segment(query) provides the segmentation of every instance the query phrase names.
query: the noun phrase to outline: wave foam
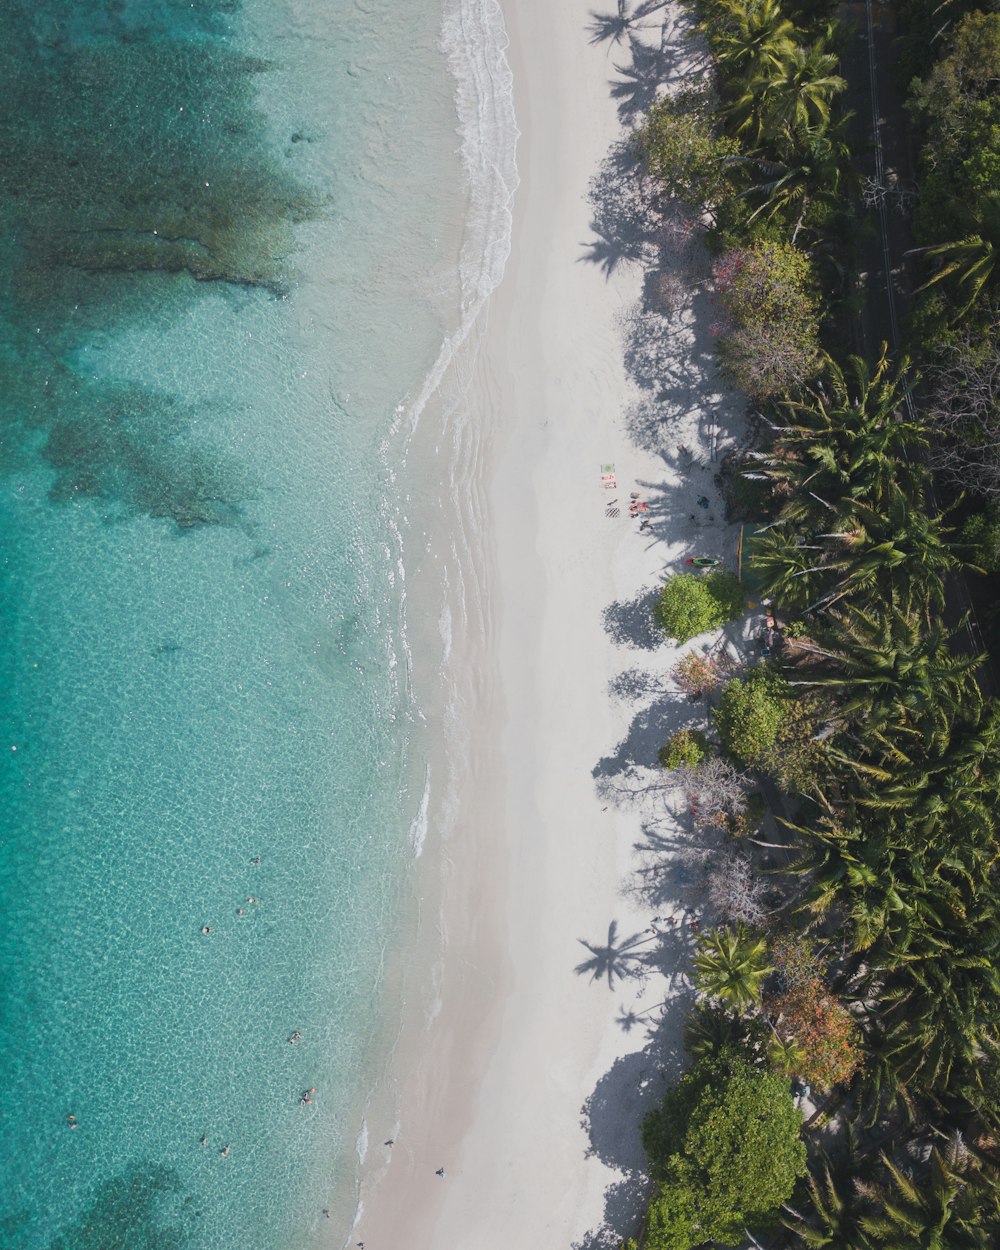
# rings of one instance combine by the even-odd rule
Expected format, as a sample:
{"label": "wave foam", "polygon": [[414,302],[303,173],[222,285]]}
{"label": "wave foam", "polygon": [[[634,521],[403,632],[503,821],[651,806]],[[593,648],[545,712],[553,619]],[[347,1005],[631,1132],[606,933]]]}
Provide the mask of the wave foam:
{"label": "wave foam", "polygon": [[498,0],[450,0],[443,19],[441,45],[456,85],[455,92],[463,166],[466,174],[469,203],[459,261],[460,318],[458,327],[447,336],[417,396],[404,406],[411,433],[484,305],[501,280],[511,247],[513,197],[520,182],[516,162],[517,127],[513,102],[513,77],[506,55],[509,40]]}
{"label": "wave foam", "polygon": [[414,858],[419,858],[422,852],[428,829],[428,814],[431,788],[429,767],[426,772],[424,789],[419,808],[410,826],[409,839]]}

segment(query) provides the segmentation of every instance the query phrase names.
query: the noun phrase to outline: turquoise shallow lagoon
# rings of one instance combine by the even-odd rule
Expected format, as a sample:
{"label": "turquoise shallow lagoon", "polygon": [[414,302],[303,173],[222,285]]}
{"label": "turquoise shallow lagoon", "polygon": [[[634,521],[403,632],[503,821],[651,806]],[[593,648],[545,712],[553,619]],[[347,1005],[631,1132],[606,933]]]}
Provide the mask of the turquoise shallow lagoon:
{"label": "turquoise shallow lagoon", "polygon": [[1,1247],[18,1250],[302,1250],[350,1226],[354,1151],[366,1089],[384,1057],[382,975],[397,929],[426,769],[420,714],[411,695],[392,432],[468,305],[457,263],[469,205],[458,152],[453,82],[441,44],[441,6],[421,0],[104,0],[0,0],[3,75],[0,324],[0,680],[4,701],[0,739],[0,1049]]}

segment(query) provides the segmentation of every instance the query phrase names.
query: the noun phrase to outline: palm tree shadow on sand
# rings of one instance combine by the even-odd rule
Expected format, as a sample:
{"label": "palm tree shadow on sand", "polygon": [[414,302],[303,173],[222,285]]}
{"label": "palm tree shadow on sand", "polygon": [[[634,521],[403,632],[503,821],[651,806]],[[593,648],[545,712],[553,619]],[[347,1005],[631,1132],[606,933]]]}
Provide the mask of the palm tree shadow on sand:
{"label": "palm tree shadow on sand", "polygon": [[604,13],[590,10],[591,21],[588,27],[591,44],[610,43],[616,45],[631,35],[634,30],[642,28],[641,23],[659,9],[666,7],[666,0],[645,0],[633,9],[629,0],[617,0],[616,11]]}
{"label": "palm tree shadow on sand", "polygon": [[644,932],[619,940],[617,920],[612,920],[609,925],[606,944],[602,946],[581,939],[577,940],[591,953],[591,957],[576,966],[575,971],[578,975],[590,974],[591,983],[606,978],[610,990],[615,989],[615,981],[644,976],[647,953],[640,948],[648,948],[651,940],[650,935]]}

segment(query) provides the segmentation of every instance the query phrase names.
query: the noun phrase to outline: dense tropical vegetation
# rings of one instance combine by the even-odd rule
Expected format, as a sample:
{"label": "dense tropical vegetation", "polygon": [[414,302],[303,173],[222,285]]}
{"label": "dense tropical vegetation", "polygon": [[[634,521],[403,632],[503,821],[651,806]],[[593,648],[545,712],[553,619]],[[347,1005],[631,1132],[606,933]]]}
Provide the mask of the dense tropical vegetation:
{"label": "dense tropical vegetation", "polygon": [[[859,353],[853,323],[864,296],[859,261],[865,201],[852,159],[843,57],[847,34],[823,0],[689,0],[710,53],[710,74],[655,103],[635,138],[660,196],[699,212],[712,250],[718,361],[763,417],[761,438],[733,469],[752,489],[750,564],[759,590],[780,617],[780,645],[742,673],[718,655],[690,651],[673,669],[680,690],[713,706],[703,735],[689,729],[669,740],[660,757],[687,792],[694,826],[728,835],[730,887],[713,880],[710,896],[720,923],[697,939],[693,972],[696,999],[685,1033],[693,1065],[644,1125],[652,1192],[641,1242],[655,1250],[746,1243],[748,1228],[772,1247],[800,1245],[833,1250],[964,1250],[1000,1244],[1000,717],[988,660],[999,633],[987,623],[986,646],[970,631],[956,591],[967,583],[981,605],[1000,585],[1000,63],[1000,12],[962,0],[898,0],[900,82],[919,162],[909,262],[913,285],[906,358]],[[657,610],[661,626],[681,642],[734,616],[720,583],[689,575],[668,579]],[[809,1085],[827,1134],[821,1150],[793,1110],[789,1080]],[[772,800],[766,838],[746,796],[758,785]],[[760,849],[772,852],[768,876],[761,877]]]}

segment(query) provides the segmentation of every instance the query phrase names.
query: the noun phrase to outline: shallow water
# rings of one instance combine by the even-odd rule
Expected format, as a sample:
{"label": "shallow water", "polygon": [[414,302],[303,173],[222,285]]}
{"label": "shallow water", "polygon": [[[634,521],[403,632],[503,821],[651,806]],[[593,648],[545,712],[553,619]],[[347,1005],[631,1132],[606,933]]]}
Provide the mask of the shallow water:
{"label": "shallow water", "polygon": [[463,167],[439,5],[421,0],[131,0],[81,6],[73,0],[2,0],[4,81],[0,328],[2,635],[0,1042],[2,1046],[0,1244],[5,1250],[297,1249],[350,1224],[351,1152],[386,1021],[379,981],[396,929],[427,772],[420,714],[412,699],[395,469],[384,451],[452,337],[474,312],[498,265],[469,226],[478,204]]}

